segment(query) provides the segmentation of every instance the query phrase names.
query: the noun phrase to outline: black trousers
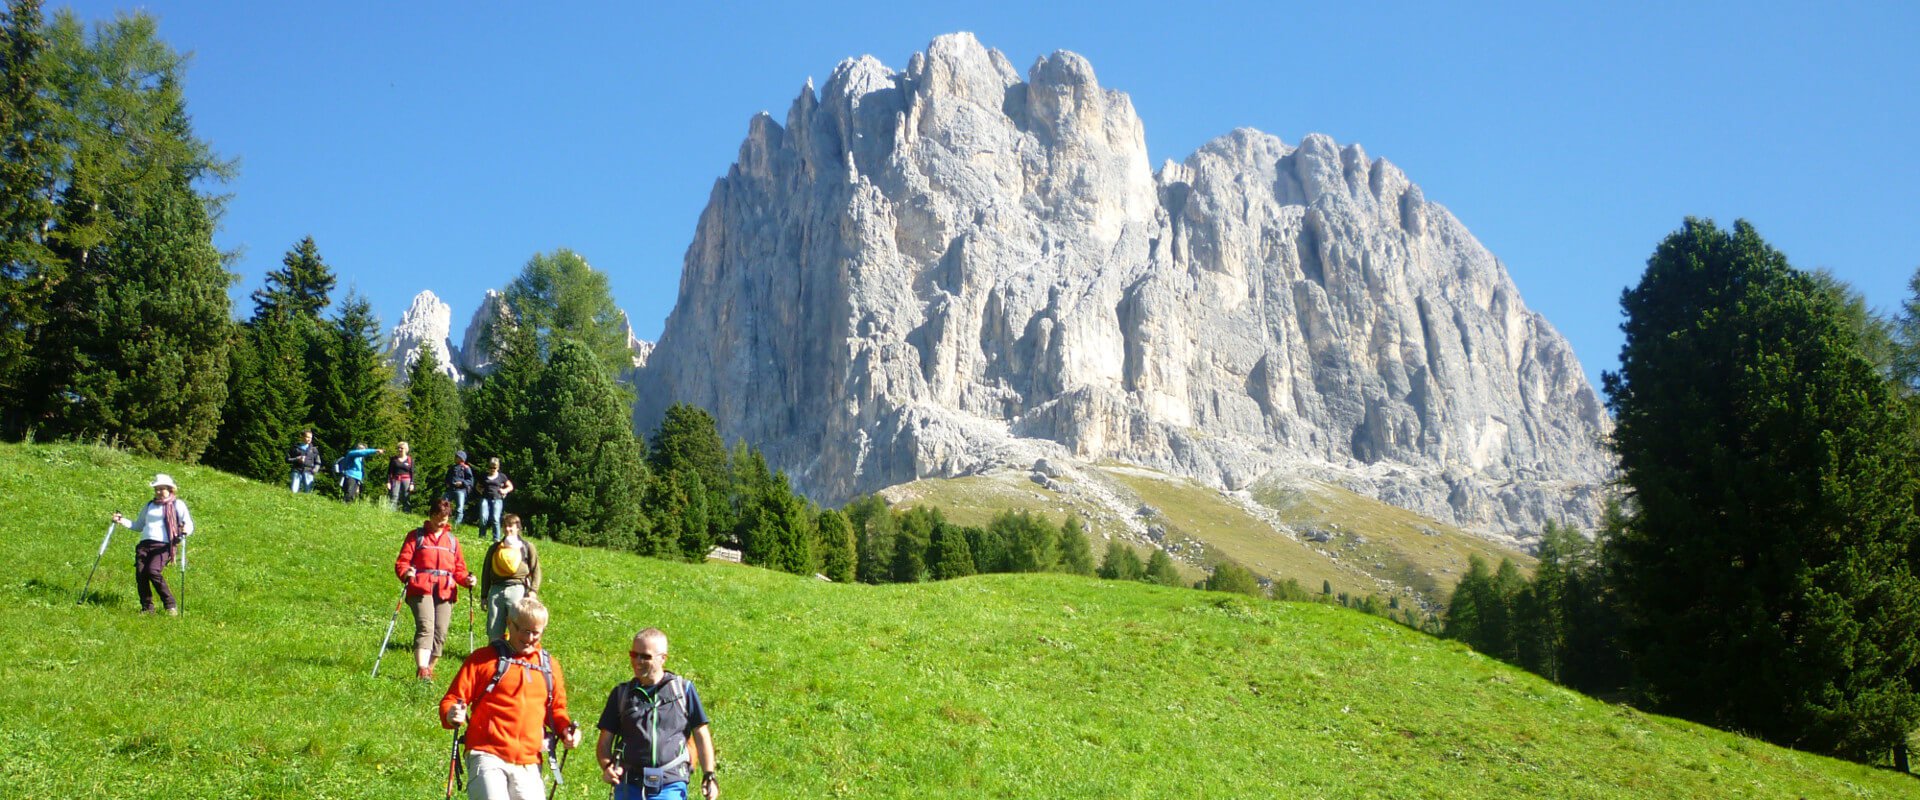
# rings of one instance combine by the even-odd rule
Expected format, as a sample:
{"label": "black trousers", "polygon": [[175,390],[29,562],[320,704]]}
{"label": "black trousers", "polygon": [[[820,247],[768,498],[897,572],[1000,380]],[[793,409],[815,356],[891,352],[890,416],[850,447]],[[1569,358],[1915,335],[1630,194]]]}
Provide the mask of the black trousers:
{"label": "black trousers", "polygon": [[362,480],[349,476],[343,477],[343,494],[344,502],[351,503],[358,499],[361,492]]}
{"label": "black trousers", "polygon": [[135,547],[135,571],[136,585],[142,609],[153,610],[152,593],[157,590],[164,607],[169,609],[176,608],[176,601],[163,575],[163,569],[172,559],[173,547],[166,543],[142,540]]}

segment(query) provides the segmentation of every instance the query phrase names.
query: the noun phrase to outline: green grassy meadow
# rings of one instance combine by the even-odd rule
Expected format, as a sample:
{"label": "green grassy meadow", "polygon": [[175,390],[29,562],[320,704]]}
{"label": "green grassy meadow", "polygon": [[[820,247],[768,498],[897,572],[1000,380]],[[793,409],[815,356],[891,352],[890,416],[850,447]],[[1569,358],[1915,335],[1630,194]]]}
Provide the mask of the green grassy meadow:
{"label": "green grassy meadow", "polygon": [[[995,575],[924,585],[838,585],[734,565],[685,565],[543,542],[544,596],[554,612],[545,641],[564,669],[575,715],[590,729],[609,688],[629,675],[624,647],[635,629],[658,624],[673,638],[668,667],[695,680],[713,718],[726,797],[1673,798],[1920,798],[1914,778],[1796,752],[1586,698],[1457,646],[1348,609],[1056,575]],[[365,505],[352,507],[203,469],[154,462],[91,446],[0,445],[0,536],[25,555],[0,586],[0,631],[19,651],[0,665],[0,783],[9,797],[192,798],[439,798],[449,737],[435,722],[435,704],[455,665],[443,659],[437,686],[411,678],[405,614],[379,679],[367,675],[399,591],[390,564],[413,519]],[[118,533],[86,604],[74,604],[111,511],[137,512],[154,471],[173,473],[197,520],[183,618],[137,616],[130,571],[132,535]],[[589,753],[569,762],[564,797],[606,797]],[[466,653],[464,608],[456,616],[449,659]],[[463,529],[470,564],[479,557],[474,537]]]}

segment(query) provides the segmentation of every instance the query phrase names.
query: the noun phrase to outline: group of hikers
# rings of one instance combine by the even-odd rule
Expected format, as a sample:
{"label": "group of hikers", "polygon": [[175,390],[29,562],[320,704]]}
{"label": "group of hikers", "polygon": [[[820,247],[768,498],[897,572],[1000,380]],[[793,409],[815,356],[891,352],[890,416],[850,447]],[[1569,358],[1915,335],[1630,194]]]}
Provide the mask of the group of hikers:
{"label": "group of hikers", "polygon": [[[479,516],[478,527],[496,541],[501,539],[505,499],[516,487],[502,471],[499,457],[489,458],[487,473],[479,476],[468,462],[467,451],[455,452],[455,461],[446,471],[443,497],[453,503],[452,522],[455,526],[465,520],[468,497],[477,492]],[[386,489],[388,500],[397,511],[409,510],[415,486],[415,461],[406,442],[400,440],[388,462]],[[288,449],[286,459],[291,471],[290,488],[293,493],[311,492],[323,460],[319,445],[313,441],[313,431],[304,430],[299,441]],[[334,471],[339,474],[343,501],[351,504],[360,497],[366,474],[365,462],[368,457],[385,454],[387,450],[369,447],[361,441],[334,462]]]}
{"label": "group of hikers", "polygon": [[[418,681],[433,682],[460,589],[478,589],[486,612],[487,645],[468,653],[438,704],[440,725],[456,732],[448,779],[449,797],[464,773],[470,800],[544,800],[541,764],[579,746],[583,734],[568,712],[564,677],[558,661],[541,645],[550,612],[539,596],[543,577],[536,547],[523,536],[520,517],[502,510],[513,485],[491,458],[487,475],[477,477],[462,451],[448,472],[446,493],[429,504],[424,522],[405,536],[393,568],[415,621],[414,654]],[[701,770],[700,793],[707,800],[719,798],[715,754],[707,715],[693,683],[664,669],[670,644],[664,631],[648,626],[633,637],[629,650],[633,678],[612,688],[600,713],[595,751],[602,781],[612,786],[614,800],[686,800],[695,765]],[[153,614],[155,593],[169,615],[178,615],[179,604],[161,572],[194,532],[193,519],[174,479],[161,473],[152,480],[153,498],[135,518],[112,513],[113,524],[141,532],[135,550],[136,584],[143,614]],[[478,489],[483,532],[491,522],[494,532],[477,574],[469,569],[452,527],[463,512],[468,492]],[[309,430],[289,452],[294,493],[309,491],[321,458]],[[413,466],[406,443],[400,442],[389,475],[389,492],[401,509],[411,488]],[[359,492],[359,463],[344,473],[349,500]],[[346,455],[358,459],[384,451],[362,445]],[[558,784],[562,759],[550,764]],[[396,479],[408,485],[395,496]]]}

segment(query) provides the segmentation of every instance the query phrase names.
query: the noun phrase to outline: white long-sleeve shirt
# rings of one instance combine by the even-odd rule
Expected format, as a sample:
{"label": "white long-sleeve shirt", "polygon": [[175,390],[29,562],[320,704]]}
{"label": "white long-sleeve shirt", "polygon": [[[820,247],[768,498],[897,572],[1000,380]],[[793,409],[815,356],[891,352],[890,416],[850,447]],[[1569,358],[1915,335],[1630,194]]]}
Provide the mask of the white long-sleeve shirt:
{"label": "white long-sleeve shirt", "polygon": [[[149,502],[138,517],[124,519],[123,523],[128,529],[140,532],[142,541],[169,542],[164,518],[165,512],[164,508],[160,503]],[[180,517],[182,538],[193,533],[194,525],[191,515],[184,500],[176,498],[174,502]]]}

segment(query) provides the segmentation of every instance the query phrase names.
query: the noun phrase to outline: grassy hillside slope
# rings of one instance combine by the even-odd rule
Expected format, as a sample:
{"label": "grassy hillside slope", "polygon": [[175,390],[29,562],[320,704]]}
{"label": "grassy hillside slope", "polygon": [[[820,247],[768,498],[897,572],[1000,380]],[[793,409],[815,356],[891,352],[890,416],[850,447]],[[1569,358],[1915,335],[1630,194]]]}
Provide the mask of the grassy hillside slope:
{"label": "grassy hillside slope", "polygon": [[1431,610],[1443,606],[1475,555],[1494,565],[1506,557],[1528,571],[1535,561],[1529,556],[1469,532],[1327,483],[1307,478],[1268,478],[1237,498],[1187,478],[1114,462],[1086,468],[1042,488],[1024,470],[1001,470],[959,478],[928,478],[889,488],[881,493],[895,504],[939,506],[958,524],[983,525],[999,511],[1028,509],[1044,514],[1057,523],[1072,513],[1084,518],[1099,556],[1107,537],[1118,537],[1145,555],[1155,545],[1139,532],[1150,527],[1163,531],[1162,543],[1178,560],[1189,581],[1206,576],[1204,568],[1228,558],[1273,581],[1294,580],[1311,593],[1325,586],[1338,593],[1413,599]]}
{"label": "grassy hillside slope", "polygon": [[[674,637],[670,667],[697,681],[714,717],[727,798],[852,797],[1915,797],[1916,781],[1597,702],[1384,620],[1341,609],[1052,575],[992,576],[922,586],[835,585],[731,565],[686,565],[545,544],[546,598],[555,611],[546,642],[565,668],[576,713],[590,724],[610,687],[628,674],[623,650],[634,629],[657,623]],[[0,535],[21,556],[0,587],[0,631],[17,651],[0,665],[0,784],[9,796],[438,798],[448,744],[432,713],[452,664],[435,687],[412,680],[405,644],[390,653],[378,680],[367,676],[398,591],[390,563],[411,518],[305,497],[198,468],[163,465],[92,447],[0,445]],[[130,536],[117,534],[88,605],[74,604],[110,510],[137,511],[152,472],[172,471],[197,517],[185,618],[136,616],[129,570]],[[605,797],[587,753],[572,759],[562,797]],[[452,657],[466,651],[464,610],[456,617]]]}

